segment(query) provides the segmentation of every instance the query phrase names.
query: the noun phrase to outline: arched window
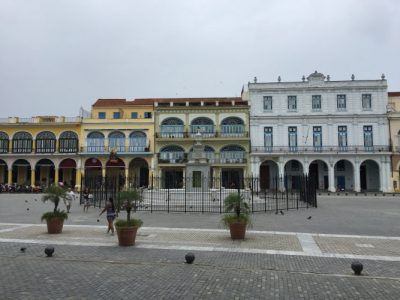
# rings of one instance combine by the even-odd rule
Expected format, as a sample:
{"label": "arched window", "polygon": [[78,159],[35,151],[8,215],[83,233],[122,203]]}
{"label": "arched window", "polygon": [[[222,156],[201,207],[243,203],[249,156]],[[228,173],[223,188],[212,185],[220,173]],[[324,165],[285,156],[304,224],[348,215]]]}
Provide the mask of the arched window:
{"label": "arched window", "polygon": [[208,118],[204,117],[199,117],[192,120],[190,128],[191,137],[192,136],[199,132],[201,133],[203,137],[210,137],[214,136],[214,124],[212,120]]}
{"label": "arched window", "polygon": [[79,143],[78,136],[75,132],[70,131],[66,131],[62,133],[61,134],[59,138],[59,152],[62,153],[74,153],[78,152],[78,147]]}
{"label": "arched window", "polygon": [[104,152],[104,136],[102,133],[98,132],[92,132],[88,134],[87,139],[87,152]]}
{"label": "arched window", "polygon": [[224,119],[221,123],[221,136],[229,137],[242,136],[244,135],[245,129],[244,122],[241,118],[235,117],[229,117]]}
{"label": "arched window", "polygon": [[109,151],[115,150],[118,152],[125,152],[125,136],[122,132],[116,131],[112,132],[111,132],[108,137],[109,145]]}
{"label": "arched window", "polygon": [[9,141],[9,135],[4,132],[0,132],[0,153],[8,153]]}
{"label": "arched window", "polygon": [[244,163],[245,161],[245,152],[244,148],[238,145],[229,145],[225,146],[221,149],[220,154],[221,163]]}
{"label": "arched window", "polygon": [[56,137],[54,133],[47,131],[43,131],[38,134],[36,138],[36,145],[35,149],[36,153],[53,153],[55,152],[56,142]]}
{"label": "arched window", "polygon": [[178,118],[168,118],[162,121],[160,128],[160,137],[183,138],[184,134],[184,124],[182,120]]}
{"label": "arched window", "polygon": [[31,153],[32,151],[32,136],[30,133],[26,132],[18,132],[13,136],[12,147],[12,152],[15,153]]}
{"label": "arched window", "polygon": [[175,145],[169,145],[161,149],[159,157],[160,161],[158,162],[163,163],[167,162],[174,163],[179,163],[183,162],[185,155],[184,150],[182,147]]}
{"label": "arched window", "polygon": [[146,149],[148,152],[147,145],[147,139],[146,134],[140,131],[135,131],[131,133],[129,137],[129,151],[132,152],[146,152]]}

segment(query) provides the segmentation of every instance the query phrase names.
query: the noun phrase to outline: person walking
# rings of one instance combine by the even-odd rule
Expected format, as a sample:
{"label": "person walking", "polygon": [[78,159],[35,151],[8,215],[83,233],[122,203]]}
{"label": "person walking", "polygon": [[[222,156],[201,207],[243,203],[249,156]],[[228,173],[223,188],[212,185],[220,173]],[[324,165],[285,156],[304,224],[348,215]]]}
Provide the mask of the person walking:
{"label": "person walking", "polygon": [[90,203],[89,197],[90,193],[88,188],[85,188],[84,192],[83,193],[83,202],[84,206],[83,208],[83,212],[88,212],[88,210]]}
{"label": "person walking", "polygon": [[116,214],[114,204],[113,199],[114,198],[110,197],[106,204],[106,205],[99,215],[99,217],[105,212],[106,212],[108,224],[108,228],[107,232],[108,234],[111,230],[111,235],[114,235],[114,229],[113,222],[115,218]]}
{"label": "person walking", "polygon": [[67,213],[70,213],[71,205],[72,205],[72,201],[75,200],[75,193],[71,190],[73,189],[69,188],[68,189],[66,196],[66,203]]}

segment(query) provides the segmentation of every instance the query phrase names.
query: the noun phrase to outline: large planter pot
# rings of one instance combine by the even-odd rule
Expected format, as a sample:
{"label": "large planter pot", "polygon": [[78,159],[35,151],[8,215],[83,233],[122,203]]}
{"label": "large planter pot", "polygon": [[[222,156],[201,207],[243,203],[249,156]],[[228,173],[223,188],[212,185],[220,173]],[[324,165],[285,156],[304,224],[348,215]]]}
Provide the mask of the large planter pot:
{"label": "large planter pot", "polygon": [[64,219],[57,218],[54,218],[46,220],[47,224],[48,233],[51,234],[58,234],[62,232],[63,227]]}
{"label": "large planter pot", "polygon": [[235,240],[236,239],[244,239],[245,237],[246,229],[247,225],[246,223],[242,223],[236,222],[237,223],[233,223],[229,224],[231,238]]}
{"label": "large planter pot", "polygon": [[135,227],[116,227],[118,238],[119,246],[132,246],[136,243],[135,242],[137,231],[139,227],[137,226],[133,226]]}

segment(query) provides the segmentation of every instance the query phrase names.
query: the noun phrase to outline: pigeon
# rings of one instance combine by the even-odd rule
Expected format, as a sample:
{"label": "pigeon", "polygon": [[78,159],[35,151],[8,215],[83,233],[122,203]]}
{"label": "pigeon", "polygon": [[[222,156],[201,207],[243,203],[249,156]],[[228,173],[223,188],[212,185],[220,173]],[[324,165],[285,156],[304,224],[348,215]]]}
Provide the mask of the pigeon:
{"label": "pigeon", "polygon": [[97,219],[97,222],[99,222],[99,219]]}
{"label": "pigeon", "polygon": [[280,211],[280,214],[283,215],[284,215],[284,213],[281,209]]}
{"label": "pigeon", "polygon": [[29,208],[27,208],[27,211],[29,211]]}
{"label": "pigeon", "polygon": [[29,201],[25,200],[26,203],[29,203],[27,202]]}
{"label": "pigeon", "polygon": [[313,216],[310,216],[306,219],[310,220],[312,217]]}
{"label": "pigeon", "polygon": [[37,199],[33,199],[36,201],[37,201]]}
{"label": "pigeon", "polygon": [[26,248],[27,247],[21,247],[20,250],[21,252],[25,252]]}

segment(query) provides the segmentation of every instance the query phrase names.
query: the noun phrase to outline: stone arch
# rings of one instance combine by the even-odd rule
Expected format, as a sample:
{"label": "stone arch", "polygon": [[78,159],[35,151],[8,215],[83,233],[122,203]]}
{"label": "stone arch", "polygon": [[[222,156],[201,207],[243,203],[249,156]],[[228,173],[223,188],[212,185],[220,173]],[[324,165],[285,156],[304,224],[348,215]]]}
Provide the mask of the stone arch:
{"label": "stone arch", "polygon": [[199,132],[205,137],[210,137],[214,136],[214,124],[213,120],[207,117],[197,117],[191,121],[190,130],[191,137],[192,136]]}
{"label": "stone arch", "polygon": [[226,162],[235,163],[244,163],[246,158],[246,152],[244,147],[240,145],[224,145],[220,150],[220,157],[221,163],[228,163]]}
{"label": "stone arch", "polygon": [[121,152],[125,152],[125,134],[120,131],[113,131],[109,133],[108,138],[108,151],[114,151]]}
{"label": "stone arch", "polygon": [[159,155],[159,159],[161,163],[164,162],[176,163],[177,162],[183,162],[183,161],[185,157],[185,151],[183,147],[176,145],[168,145],[161,148]]}
{"label": "stone arch", "polygon": [[295,189],[299,189],[301,180],[300,179],[304,174],[304,167],[301,161],[296,159],[289,159],[291,160],[287,160],[284,166],[284,184],[286,189],[290,190]]}
{"label": "stone arch", "polygon": [[265,160],[260,164],[259,169],[259,173],[260,189],[262,190],[279,189],[279,184],[278,180],[279,176],[279,167],[277,163],[275,161],[271,160]]}
{"label": "stone arch", "polygon": [[4,160],[0,159],[0,184],[3,184],[8,183],[8,166],[6,162]]}
{"label": "stone arch", "polygon": [[146,160],[142,158],[133,158],[129,163],[129,182],[130,186],[139,187],[147,187],[149,184],[149,166]]}
{"label": "stone arch", "polygon": [[336,191],[354,190],[354,169],[355,167],[353,162],[349,160],[345,159],[340,159],[335,162],[334,167],[334,175]]}
{"label": "stone arch", "polygon": [[315,185],[316,189],[321,190],[328,190],[329,186],[329,163],[323,159],[318,158],[310,162],[309,166],[308,175],[312,183]]}
{"label": "stone arch", "polygon": [[373,159],[364,159],[360,164],[359,174],[360,178],[360,187],[362,191],[377,191],[382,190],[381,186],[380,177],[380,173],[382,172],[380,167],[380,163]]}
{"label": "stone arch", "polygon": [[68,186],[74,188],[76,184],[76,169],[77,165],[75,160],[71,158],[67,158],[62,160],[59,164],[58,168],[59,176],[59,181],[64,183],[64,186]]}
{"label": "stone arch", "polygon": [[49,159],[40,159],[35,165],[35,186],[38,186],[47,187],[50,185],[55,183],[55,165],[53,161]]}
{"label": "stone arch", "polygon": [[27,160],[23,159],[18,159],[12,163],[12,183],[15,183],[21,185],[31,185],[31,165]]}
{"label": "stone arch", "polygon": [[238,117],[228,117],[222,120],[220,128],[221,132],[221,136],[241,136],[244,134],[245,128],[243,119],[242,119]]}
{"label": "stone arch", "polygon": [[183,119],[182,121],[180,118],[172,117],[171,117],[164,119],[161,123],[161,125],[184,125]]}

